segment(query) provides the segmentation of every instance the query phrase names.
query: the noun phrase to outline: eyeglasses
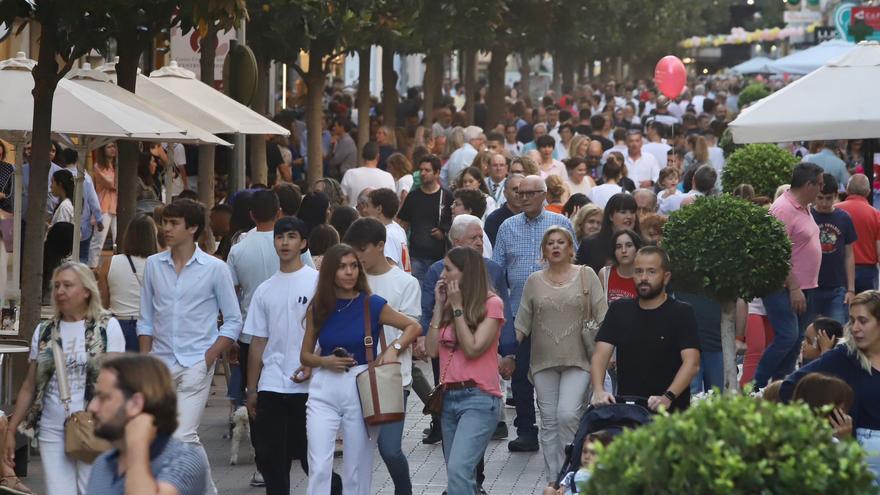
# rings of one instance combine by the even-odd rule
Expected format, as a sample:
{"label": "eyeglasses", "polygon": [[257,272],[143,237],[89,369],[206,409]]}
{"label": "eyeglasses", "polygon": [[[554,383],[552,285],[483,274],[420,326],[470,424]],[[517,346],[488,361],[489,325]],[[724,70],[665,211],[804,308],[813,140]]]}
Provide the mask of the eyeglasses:
{"label": "eyeglasses", "polygon": [[517,191],[516,192],[517,196],[521,198],[528,199],[537,196],[537,195],[545,193],[545,191],[539,190],[527,191],[519,190]]}

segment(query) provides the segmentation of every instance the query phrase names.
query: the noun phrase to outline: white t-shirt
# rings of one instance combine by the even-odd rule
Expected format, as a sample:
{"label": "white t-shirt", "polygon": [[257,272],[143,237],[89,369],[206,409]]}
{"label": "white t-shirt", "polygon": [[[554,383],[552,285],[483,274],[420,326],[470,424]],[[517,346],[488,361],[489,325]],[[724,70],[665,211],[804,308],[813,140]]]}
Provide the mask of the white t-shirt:
{"label": "white t-shirt", "polygon": [[51,221],[51,225],[61,222],[73,223],[74,211],[73,205],[70,199],[64,199],[57,207],[54,212]]}
{"label": "white t-shirt", "polygon": [[588,196],[592,202],[604,209],[609,199],[615,194],[623,192],[622,187],[616,184],[603,184],[592,188]]}
{"label": "white t-shirt", "polygon": [[[421,315],[421,294],[419,281],[397,267],[392,267],[389,271],[381,275],[367,275],[368,283],[374,294],[378,295],[385,299],[390,307],[401,313],[418,321]],[[404,387],[409,387],[412,382],[412,346],[400,351],[399,356]],[[402,335],[402,330],[386,325],[384,329],[387,346]]]}
{"label": "white t-shirt", "polygon": [[406,272],[410,272],[411,268],[408,250],[408,243],[406,233],[399,224],[393,221],[386,226],[386,240],[384,249],[384,253],[386,257],[392,260],[395,264]]}
{"label": "white t-shirt", "polygon": [[370,188],[376,189],[383,188],[387,188],[393,191],[398,190],[393,176],[389,173],[377,168],[359,167],[346,170],[341,183],[342,189],[348,199],[349,206],[356,207],[358,196],[363,189]]}
{"label": "white t-shirt", "polygon": [[659,178],[660,167],[656,158],[652,155],[647,153],[643,153],[638,160],[632,160],[627,154],[626,159],[626,163],[629,173],[629,177],[639,188],[642,181],[652,181],[656,183]]}
{"label": "white t-shirt", "polygon": [[544,179],[551,175],[557,175],[564,180],[567,176],[567,171],[564,164],[560,161],[553,158],[551,166],[546,172],[539,164],[539,173],[541,178]]}
{"label": "white t-shirt", "polygon": [[140,293],[146,262],[146,258],[131,256],[131,261],[135,268],[135,272],[132,271],[131,265],[124,254],[120,254],[112,256],[107,277],[110,299],[109,311],[116,316],[125,317],[139,317],[140,311]]}
{"label": "white t-shirt", "polygon": [[642,146],[642,153],[652,155],[657,161],[661,169],[666,167],[668,162],[668,152],[672,147],[661,142],[648,142]]}
{"label": "white t-shirt", "polygon": [[245,324],[242,332],[252,336],[268,338],[262,357],[263,367],[258,384],[258,391],[268,391],[287,394],[300,393],[308,393],[308,383],[295,383],[291,378],[296,370],[301,366],[300,353],[305,332],[304,321],[308,305],[314,295],[318,280],[318,272],[313,268],[305,266],[292,273],[277,272],[258,287],[253,295]]}
{"label": "white t-shirt", "polygon": [[414,181],[412,174],[407,174],[399,179],[396,183],[396,192],[399,197],[402,192],[406,191],[408,193],[412,189]]}
{"label": "white t-shirt", "polygon": [[580,184],[576,184],[571,181],[567,176],[565,182],[570,194],[573,195],[579,193],[588,196],[592,188],[589,181],[586,177],[583,178]]}
{"label": "white t-shirt", "polygon": [[[86,368],[89,356],[85,344],[85,320],[75,322],[60,321],[58,328],[67,365],[66,370],[71,397],[69,410],[71,414],[85,409]],[[46,387],[43,399],[43,409],[39,427],[39,441],[63,442],[64,422],[66,417],[64,407],[61,402],[56,372],[52,377]],[[107,352],[125,352],[125,338],[117,320],[110,317],[107,326]],[[35,361],[39,353],[39,344],[42,328],[38,326],[33,335],[29,360]]]}

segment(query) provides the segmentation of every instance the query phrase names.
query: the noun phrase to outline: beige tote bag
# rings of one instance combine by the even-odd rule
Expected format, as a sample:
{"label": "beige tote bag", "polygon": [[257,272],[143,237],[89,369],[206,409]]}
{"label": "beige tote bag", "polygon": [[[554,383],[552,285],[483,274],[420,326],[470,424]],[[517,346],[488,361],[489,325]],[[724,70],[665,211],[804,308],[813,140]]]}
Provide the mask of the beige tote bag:
{"label": "beige tote bag", "polygon": [[[374,340],[371,334],[371,323],[369,303],[369,295],[364,297],[364,341],[368,363],[368,369],[357,375],[356,381],[365,422],[369,425],[373,426],[402,421],[405,417],[405,412],[401,368],[401,363],[397,362],[378,365],[374,363]],[[384,329],[380,328],[380,338],[383,350],[388,347],[385,341]]]}

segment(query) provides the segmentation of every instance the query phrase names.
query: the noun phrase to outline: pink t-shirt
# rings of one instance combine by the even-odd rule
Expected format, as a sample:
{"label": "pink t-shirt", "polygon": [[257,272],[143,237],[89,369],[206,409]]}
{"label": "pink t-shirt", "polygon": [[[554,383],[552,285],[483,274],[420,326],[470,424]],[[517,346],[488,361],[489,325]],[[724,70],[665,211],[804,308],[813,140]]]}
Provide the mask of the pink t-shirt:
{"label": "pink t-shirt", "polygon": [[492,294],[486,301],[487,312],[486,317],[499,320],[498,332],[492,344],[479,357],[472,359],[467,358],[461,350],[453,347],[457,344],[457,339],[452,325],[448,325],[440,329],[439,348],[440,370],[447,370],[442,380],[446,383],[462,382],[469,380],[475,381],[480,389],[493,396],[501,397],[498,369],[499,365],[498,350],[498,343],[501,329],[504,325],[503,304],[500,298]]}
{"label": "pink t-shirt", "polygon": [[800,289],[811,289],[817,287],[822,255],[818,226],[815,222],[809,209],[798,203],[791,191],[787,191],[771,205],[770,213],[785,224],[787,234],[792,244],[791,269]]}

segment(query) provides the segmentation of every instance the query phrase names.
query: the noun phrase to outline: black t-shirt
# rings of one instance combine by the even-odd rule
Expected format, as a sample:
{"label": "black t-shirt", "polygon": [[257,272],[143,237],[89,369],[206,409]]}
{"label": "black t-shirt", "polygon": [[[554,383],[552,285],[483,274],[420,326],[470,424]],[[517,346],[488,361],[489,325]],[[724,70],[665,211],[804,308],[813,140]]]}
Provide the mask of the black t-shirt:
{"label": "black t-shirt", "polygon": [[[650,310],[639,308],[638,300],[626,299],[616,301],[611,304],[595,340],[609,343],[616,347],[617,358],[618,394],[646,397],[664,395],[682,364],[680,351],[687,348],[699,349],[696,318],[693,310],[689,304],[669,298],[660,307]],[[672,403],[671,410],[685,410],[690,401],[690,386]]]}
{"label": "black t-shirt", "polygon": [[438,240],[430,235],[433,228],[437,227],[444,232],[448,232],[451,222],[451,204],[453,200],[451,193],[443,188],[432,194],[427,194],[420,188],[416,188],[408,194],[398,214],[399,218],[409,223],[411,232],[410,236],[409,251],[412,257],[437,261],[444,257],[446,249],[446,238]]}
{"label": "black t-shirt", "polygon": [[604,152],[606,151],[614,146],[614,143],[606,137],[596,134],[590,134],[589,136],[591,140],[598,140],[601,144]]}

